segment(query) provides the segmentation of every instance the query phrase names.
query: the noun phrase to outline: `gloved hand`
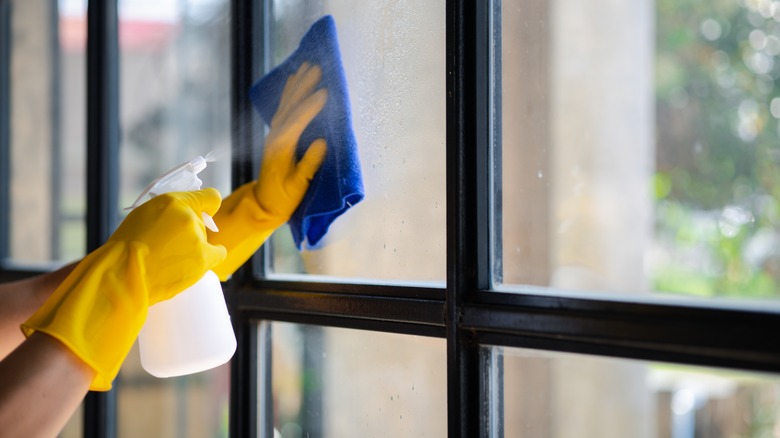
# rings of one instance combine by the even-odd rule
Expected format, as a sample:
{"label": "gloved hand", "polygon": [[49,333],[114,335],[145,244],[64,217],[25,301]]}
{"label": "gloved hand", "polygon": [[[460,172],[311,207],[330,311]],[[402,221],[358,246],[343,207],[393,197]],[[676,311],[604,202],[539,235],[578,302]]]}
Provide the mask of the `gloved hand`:
{"label": "gloved hand", "polygon": [[228,253],[226,260],[212,270],[224,281],[249,259],[273,232],[288,220],[303,198],[311,180],[319,168],[325,156],[327,147],[323,139],[313,141],[300,160],[296,162],[296,146],[304,130],[323,108],[327,99],[327,89],[314,90],[321,78],[321,68],[304,63],[286,82],[278,108],[272,120],[269,133],[266,140],[258,179],[241,186],[225,199],[214,220],[220,231],[216,233],[208,232],[209,243],[226,246]]}
{"label": "gloved hand", "polygon": [[55,337],[97,373],[89,389],[101,391],[108,390],[145,321],[149,306],[172,297],[195,283],[211,268],[223,260],[226,254],[225,248],[208,243],[200,213],[214,214],[220,206],[221,198],[216,189],[205,189],[200,191],[167,193],[151,199],[131,212],[105,244],[86,256],[47,300],[21,327],[25,335],[29,336],[36,330]]}

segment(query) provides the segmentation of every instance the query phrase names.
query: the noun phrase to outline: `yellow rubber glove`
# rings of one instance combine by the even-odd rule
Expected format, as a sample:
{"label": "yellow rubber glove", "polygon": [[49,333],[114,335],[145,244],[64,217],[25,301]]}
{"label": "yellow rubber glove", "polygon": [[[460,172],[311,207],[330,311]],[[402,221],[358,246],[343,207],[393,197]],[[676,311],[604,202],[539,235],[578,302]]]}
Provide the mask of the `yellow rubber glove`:
{"label": "yellow rubber glove", "polygon": [[296,162],[296,146],[304,130],[322,109],[327,101],[327,89],[314,90],[321,78],[321,68],[304,63],[286,82],[278,108],[272,120],[269,133],[266,140],[258,179],[241,186],[225,199],[214,220],[220,231],[216,233],[210,231],[208,238],[210,243],[226,246],[228,253],[226,260],[215,268],[214,272],[224,281],[246,262],[278,227],[287,222],[303,198],[311,180],[319,168],[325,156],[327,147],[323,139],[314,140],[300,160]]}
{"label": "yellow rubber glove", "polygon": [[216,189],[205,189],[200,191],[167,193],[153,198],[131,212],[104,245],[87,255],[39,309],[21,327],[25,335],[29,336],[35,331],[43,332],[59,340],[97,373],[89,389],[100,391],[108,390],[145,321],[149,306],[172,297],[195,283],[211,268],[223,260],[226,254],[225,248],[208,243],[200,213],[214,214],[220,206],[221,198]]}

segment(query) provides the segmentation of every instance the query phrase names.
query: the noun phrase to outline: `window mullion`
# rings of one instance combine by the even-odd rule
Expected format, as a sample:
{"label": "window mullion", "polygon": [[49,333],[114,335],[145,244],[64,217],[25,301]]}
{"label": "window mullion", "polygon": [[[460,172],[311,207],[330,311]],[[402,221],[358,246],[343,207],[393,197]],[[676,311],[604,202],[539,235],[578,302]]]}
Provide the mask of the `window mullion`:
{"label": "window mullion", "polygon": [[453,0],[447,3],[447,31],[446,35],[447,71],[447,266],[446,324],[447,342],[448,416],[448,435],[452,437],[472,437],[481,435],[481,381],[480,350],[468,331],[461,326],[463,310],[468,300],[476,291],[487,287],[489,278],[487,256],[490,244],[487,238],[489,214],[488,203],[488,130],[487,91],[479,88],[486,81],[488,72],[487,7],[481,2]]}
{"label": "window mullion", "polygon": [[[118,60],[118,13],[116,0],[89,2],[87,16],[87,55],[86,59],[87,79],[87,250],[92,251],[101,245],[117,225],[118,187],[119,117]],[[99,393],[91,391],[85,399],[84,412],[84,437],[112,437],[116,435],[117,418],[116,403],[116,387],[112,391]]]}
{"label": "window mullion", "polygon": [[[231,0],[231,139],[234,158],[232,162],[232,187],[237,187],[253,178],[256,167],[252,155],[246,151],[253,151],[261,130],[256,118],[251,117],[253,110],[248,95],[248,90],[261,70],[266,51],[264,45],[266,30],[265,22],[267,7],[265,1]],[[230,407],[229,419],[230,437],[257,436],[258,426],[267,432],[268,426],[265,414],[258,424],[258,404],[266,412],[270,395],[259,392],[267,390],[267,378],[263,379],[264,389],[258,388],[258,364],[262,364],[265,376],[270,364],[267,332],[260,338],[263,342],[262,352],[258,348],[258,335],[257,322],[238,305],[241,286],[250,282],[253,276],[251,264],[247,264],[236,272],[226,288],[226,298],[238,343],[237,350],[231,362]],[[261,270],[265,267],[261,250],[257,255],[260,259]]]}

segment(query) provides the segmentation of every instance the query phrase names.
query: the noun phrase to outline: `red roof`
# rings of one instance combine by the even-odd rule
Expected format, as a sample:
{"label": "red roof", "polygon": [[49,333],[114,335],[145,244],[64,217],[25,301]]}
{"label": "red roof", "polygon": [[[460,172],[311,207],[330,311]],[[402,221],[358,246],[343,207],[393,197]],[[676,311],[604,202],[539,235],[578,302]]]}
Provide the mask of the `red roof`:
{"label": "red roof", "polygon": [[[164,49],[177,34],[179,27],[177,23],[173,22],[130,20],[120,20],[119,29],[119,42],[121,50],[129,50],[152,51]],[[86,17],[61,17],[59,22],[60,28],[60,44],[65,52],[84,52],[86,45],[87,28]]]}

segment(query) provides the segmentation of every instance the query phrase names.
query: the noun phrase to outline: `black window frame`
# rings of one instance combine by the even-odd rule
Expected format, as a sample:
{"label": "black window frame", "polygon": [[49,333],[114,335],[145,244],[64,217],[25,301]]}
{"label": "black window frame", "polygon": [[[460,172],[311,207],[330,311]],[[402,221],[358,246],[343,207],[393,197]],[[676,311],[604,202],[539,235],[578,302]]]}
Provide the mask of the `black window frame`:
{"label": "black window frame", "polygon": [[[230,437],[251,437],[268,430],[267,416],[257,416],[258,406],[267,406],[257,384],[267,341],[258,330],[258,321],[279,321],[424,336],[446,339],[448,436],[455,437],[487,436],[484,408],[500,389],[491,380],[489,370],[500,369],[500,362],[480,347],[491,345],[767,372],[780,372],[780,343],[766,333],[780,327],[780,313],[765,307],[709,302],[673,301],[656,298],[590,297],[550,289],[528,288],[517,294],[491,291],[491,208],[500,209],[499,200],[491,201],[497,182],[490,176],[491,160],[497,157],[491,132],[490,108],[501,96],[491,95],[492,8],[500,6],[500,1],[446,0],[446,103],[447,271],[445,288],[404,285],[278,280],[266,277],[262,251],[224,286],[238,340],[238,349],[231,365]],[[90,1],[88,11],[87,80],[88,250],[98,247],[116,226],[118,146],[117,1]],[[270,9],[264,0],[231,0],[231,106],[235,121],[251,107],[245,91],[266,67],[264,38]],[[10,0],[0,0],[0,164],[9,161],[9,28]],[[85,406],[85,437],[109,437],[116,436],[116,391],[89,394]],[[233,122],[232,139],[234,150],[243,150],[262,141],[262,128]],[[250,157],[233,161],[233,186],[252,180],[256,166]],[[8,165],[0,165],[0,211],[8,212]],[[36,273],[1,264],[0,280],[5,281]],[[0,217],[0,257],[7,260],[8,216]]]}

